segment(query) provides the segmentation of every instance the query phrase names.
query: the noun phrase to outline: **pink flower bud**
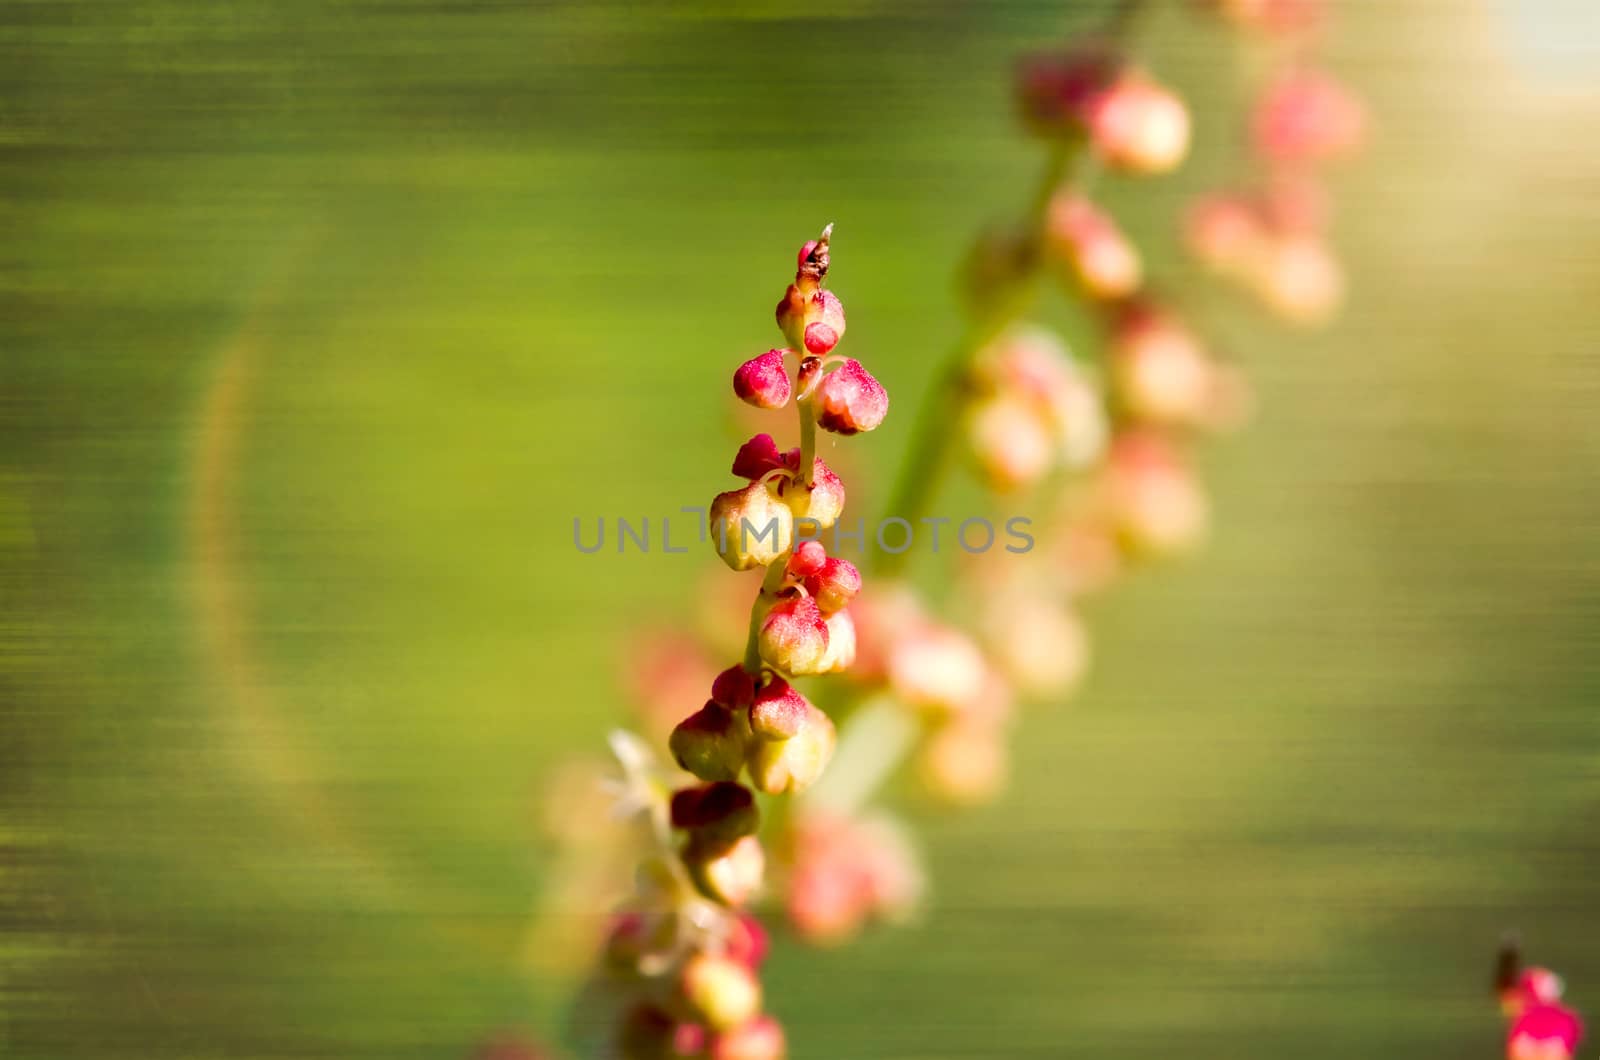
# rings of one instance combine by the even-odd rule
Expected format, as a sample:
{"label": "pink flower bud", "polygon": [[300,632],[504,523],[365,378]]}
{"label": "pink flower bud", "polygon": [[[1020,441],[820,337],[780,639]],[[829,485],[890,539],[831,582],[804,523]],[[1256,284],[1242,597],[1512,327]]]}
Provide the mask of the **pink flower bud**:
{"label": "pink flower bud", "polygon": [[849,669],[854,663],[857,653],[857,639],[854,623],[848,611],[841,610],[824,617],[829,634],[827,650],[821,663],[820,673],[838,673]]}
{"label": "pink flower bud", "polygon": [[710,1060],[783,1060],[786,1055],[786,1040],[780,1024],[773,1017],[763,1015],[713,1038],[710,1047]]}
{"label": "pink flower bud", "polygon": [[673,793],[670,806],[672,827],[690,832],[695,843],[706,847],[729,846],[741,838],[755,833],[759,825],[759,813],[750,790],[742,785],[731,781],[718,781],[695,787],[681,789]]}
{"label": "pink flower bud", "polygon": [[956,715],[972,708],[982,697],[987,676],[987,666],[976,644],[968,636],[956,630],[931,625],[905,634],[891,649],[888,660],[889,683],[894,694],[908,705]]}
{"label": "pink flower bud", "polygon": [[940,727],[923,747],[919,763],[921,776],[929,792],[953,804],[972,805],[990,801],[1004,788],[1009,773],[1008,756],[1002,735],[997,729],[984,724],[956,723]]}
{"label": "pink flower bud", "polygon": [[830,291],[821,289],[813,298],[814,320],[808,313],[808,322],[805,327],[803,339],[805,348],[810,354],[821,356],[830,353],[846,331],[846,321],[841,301]]}
{"label": "pink flower bud", "polygon": [[832,721],[823,711],[808,703],[807,717],[795,736],[782,740],[757,740],[751,747],[747,764],[752,782],[757,789],[767,794],[792,794],[805,790],[820,777],[832,755],[836,740],[836,731]]}
{"label": "pink flower bud", "polygon": [[715,703],[730,710],[736,710],[748,706],[753,699],[755,688],[755,680],[741,665],[735,665],[719,673],[712,683],[711,700]]}
{"label": "pink flower bud", "polygon": [[1534,1004],[1526,1008],[1512,1024],[1508,1032],[1507,1045],[1507,1060],[1572,1060],[1583,1035],[1583,1024],[1574,1012],[1562,1006],[1553,1004]]}
{"label": "pink flower bud", "polygon": [[1143,277],[1142,262],[1137,251],[1108,214],[1080,195],[1062,192],[1051,201],[1046,222],[1046,244],[1049,251],[1069,272],[1088,297],[1113,301],[1129,296],[1139,288]]}
{"label": "pink flower bud", "polygon": [[723,954],[744,964],[754,970],[764,963],[770,948],[770,941],[767,931],[755,917],[745,911],[730,918],[727,936],[724,941]]}
{"label": "pink flower bud", "polygon": [[1002,492],[1014,491],[1039,482],[1052,468],[1056,451],[1049,425],[1033,404],[1017,396],[998,394],[979,399],[969,405],[963,420],[964,432],[979,470],[990,488]]}
{"label": "pink flower bud", "polygon": [[1298,70],[1284,74],[1269,86],[1257,103],[1252,118],[1252,135],[1256,150],[1269,161],[1285,163],[1324,162],[1351,155],[1359,149],[1365,137],[1366,114],[1360,100],[1329,74],[1313,70]]}
{"label": "pink flower bud", "polygon": [[854,359],[847,359],[842,365],[825,375],[818,385],[815,397],[818,425],[826,430],[845,435],[872,430],[882,423],[887,413],[889,399],[883,386]]}
{"label": "pink flower bud", "polygon": [[1107,467],[1107,484],[1110,513],[1124,547],[1136,554],[1159,557],[1189,551],[1203,540],[1209,525],[1209,504],[1194,473],[1170,445],[1154,434],[1140,432],[1124,435],[1114,443]]}
{"label": "pink flower bud", "polygon": [[669,739],[669,749],[678,765],[701,780],[711,782],[736,780],[743,765],[749,734],[743,715],[713,702],[708,702],[704,707],[683,721],[673,730]]}
{"label": "pink flower bud", "polygon": [[1215,193],[1199,198],[1189,206],[1184,219],[1184,238],[1189,251],[1201,264],[1218,273],[1240,272],[1250,263],[1266,236],[1263,222],[1254,205],[1242,196],[1226,193]]}
{"label": "pink flower bud", "polygon": [[864,875],[852,866],[831,859],[798,864],[791,875],[786,911],[792,927],[807,942],[820,946],[837,945],[857,935],[871,911],[871,889]]}
{"label": "pink flower bud", "polygon": [[760,889],[764,877],[765,858],[760,842],[755,836],[746,836],[727,848],[691,842],[684,850],[684,862],[698,890],[711,900],[735,907],[742,906],[749,902]]}
{"label": "pink flower bud", "polygon": [[761,1005],[761,987],[752,970],[743,963],[720,955],[701,953],[693,956],[686,962],[680,974],[679,989],[683,1000],[698,1019],[714,1030],[726,1031],[748,1022],[759,1014]]}
{"label": "pink flower bud", "polygon": [[818,541],[811,540],[799,543],[795,548],[788,565],[788,572],[791,577],[803,580],[820,572],[828,561],[824,546]]}
{"label": "pink flower bud", "polygon": [[1339,262],[1320,237],[1300,236],[1272,240],[1264,246],[1252,266],[1249,279],[1257,294],[1268,308],[1288,322],[1309,327],[1326,323],[1338,310],[1344,298],[1344,274]]}
{"label": "pink flower bud", "polygon": [[1137,420],[1165,425],[1198,426],[1208,422],[1219,397],[1219,382],[1215,367],[1195,335],[1172,316],[1141,307],[1123,315],[1115,327],[1110,346],[1111,376],[1121,406]]}
{"label": "pink flower bud", "polygon": [[744,488],[718,494],[710,506],[709,530],[713,546],[726,564],[735,572],[768,565],[791,548],[794,527],[792,510],[765,483],[756,482]]}
{"label": "pink flower bud", "polygon": [[733,382],[735,392],[740,399],[753,406],[766,409],[778,409],[787,405],[791,397],[791,382],[783,361],[785,350],[772,349],[743,363],[735,372]]}
{"label": "pink flower bud", "polygon": [[[741,446],[736,456],[731,469],[734,475],[754,481],[773,471],[789,466],[787,455],[780,451],[770,435],[763,433],[754,436]],[[795,463],[798,464],[798,451],[795,450]]]}
{"label": "pink flower bud", "polygon": [[765,739],[787,739],[797,735],[806,723],[813,708],[803,695],[781,678],[775,677],[756,693],[754,702],[750,710],[750,726],[755,736]]}
{"label": "pink flower bud", "polygon": [[1037,696],[1061,696],[1082,680],[1089,666],[1089,642],[1086,628],[1077,615],[1052,598],[1027,591],[1003,593],[986,608],[983,625],[984,637],[992,658],[1022,694]]}
{"label": "pink flower bud", "polygon": [[[810,520],[817,529],[827,529],[835,525],[844,508],[845,492],[841,479],[818,457],[814,466],[814,481],[810,490],[796,480],[782,484],[783,495],[788,502],[795,517]],[[798,453],[794,466],[798,468]]]}
{"label": "pink flower bud", "polygon": [[796,595],[782,599],[769,609],[759,628],[758,643],[761,657],[768,665],[785,674],[800,675],[817,673],[827,650],[828,631],[816,603],[808,597]]}
{"label": "pink flower bud", "polygon": [[1190,141],[1190,121],[1187,108],[1176,94],[1138,72],[1127,71],[1089,101],[1083,116],[1095,148],[1109,166],[1137,174],[1161,174],[1175,169],[1187,155]]}
{"label": "pink flower bud", "polygon": [[825,558],[820,567],[805,578],[805,587],[825,615],[843,610],[860,591],[862,584],[861,574],[853,564],[841,558]]}

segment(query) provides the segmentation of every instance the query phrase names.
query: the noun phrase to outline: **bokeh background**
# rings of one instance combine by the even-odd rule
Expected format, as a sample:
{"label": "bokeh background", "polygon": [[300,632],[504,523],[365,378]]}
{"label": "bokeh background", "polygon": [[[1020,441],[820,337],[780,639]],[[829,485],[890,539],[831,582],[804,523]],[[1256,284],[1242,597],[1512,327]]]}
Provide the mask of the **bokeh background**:
{"label": "bokeh background", "polygon": [[[971,234],[1025,196],[1039,159],[1011,123],[1010,60],[1098,16],[1092,3],[819,0],[815,3],[60,1],[0,6],[0,903],[0,1053],[20,1058],[455,1057],[502,1025],[553,1036],[574,985],[529,961],[527,925],[550,867],[536,798],[552,767],[629,715],[617,674],[631,630],[690,613],[703,557],[578,557],[572,517],[667,512],[720,490],[735,430],[722,395],[730,365],[764,346],[795,247],[825,220],[838,223],[833,284],[850,307],[850,345],[890,387],[896,409],[881,432],[853,442],[865,494],[882,488],[957,320],[949,277]],[[1252,430],[1209,451],[1220,532],[1199,560],[1145,575],[1095,609],[1097,672],[1075,702],[1029,717],[1011,792],[996,806],[952,816],[895,793],[925,835],[936,890],[924,922],[831,953],[781,946],[768,985],[800,1058],[1498,1056],[1500,1023],[1486,992],[1489,956],[1502,929],[1521,927],[1535,958],[1564,972],[1576,1005],[1600,1016],[1600,428],[1600,27],[1590,0],[1368,0],[1341,5],[1327,60],[1371,101],[1372,150],[1337,181],[1353,299],[1337,327],[1313,336],[1277,328],[1204,282],[1176,254],[1172,223],[1188,194],[1234,177],[1242,81],[1235,38],[1172,2],[1147,22],[1145,56],[1196,105],[1198,152],[1177,179],[1102,186],[1198,318],[1254,375],[1262,406]]]}

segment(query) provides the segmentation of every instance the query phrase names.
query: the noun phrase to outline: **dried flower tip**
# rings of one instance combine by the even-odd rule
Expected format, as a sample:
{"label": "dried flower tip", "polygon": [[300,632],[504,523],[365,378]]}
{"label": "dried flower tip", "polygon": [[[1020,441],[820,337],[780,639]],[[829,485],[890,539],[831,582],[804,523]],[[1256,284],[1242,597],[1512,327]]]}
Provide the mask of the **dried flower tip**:
{"label": "dried flower tip", "polygon": [[764,877],[765,858],[760,842],[753,836],[746,836],[727,848],[690,842],[684,850],[684,860],[696,888],[705,896],[715,901],[734,907],[742,906],[749,902],[760,889]]}
{"label": "dried flower tip", "polygon": [[737,778],[742,767],[750,734],[742,713],[714,702],[709,703],[675,727],[669,738],[669,749],[678,765],[701,780],[709,782],[732,781]]}
{"label": "dried flower tip", "polygon": [[734,665],[719,673],[712,683],[711,700],[715,703],[730,710],[736,710],[748,706],[753,699],[755,688],[755,678],[738,665]]}
{"label": "dried flower tip", "polygon": [[805,587],[825,615],[841,612],[859,592],[862,585],[861,573],[853,564],[841,558],[824,558],[820,566],[804,578]]}
{"label": "dried flower tip", "polygon": [[770,949],[770,939],[768,933],[759,920],[747,912],[741,912],[729,919],[727,935],[724,940],[723,954],[748,966],[753,970],[758,969],[765,961]]}
{"label": "dried flower tip", "polygon": [[765,794],[799,793],[812,785],[822,774],[831,758],[836,741],[836,732],[833,722],[823,711],[808,703],[805,721],[795,736],[785,740],[757,740],[752,746],[747,764],[752,783]]}
{"label": "dried flower tip", "polygon": [[820,281],[825,278],[830,264],[829,253],[833,224],[829,223],[823,229],[818,239],[807,241],[802,247],[797,257],[797,279],[808,276]]}
{"label": "dried flower tip", "polygon": [[1360,100],[1331,75],[1317,70],[1294,70],[1279,77],[1259,98],[1252,116],[1252,137],[1257,152],[1269,161],[1284,163],[1311,163],[1335,160],[1356,153],[1365,139],[1366,115]]}
{"label": "dried flower tip", "polygon": [[735,392],[740,399],[753,406],[766,409],[781,409],[789,403],[792,391],[791,382],[783,360],[786,350],[771,349],[766,352],[743,363],[735,372],[733,382]]}
{"label": "dried flower tip", "polygon": [[781,1026],[773,1017],[762,1015],[739,1027],[714,1037],[710,1046],[710,1060],[782,1060],[786,1055],[786,1040]]}
{"label": "dried flower tip", "polygon": [[857,653],[857,637],[853,620],[847,611],[840,610],[825,617],[825,624],[828,630],[828,647],[821,664],[821,673],[838,673],[846,671],[854,664]]}
{"label": "dried flower tip", "polygon": [[886,417],[889,399],[883,386],[855,359],[847,359],[841,366],[824,376],[818,386],[816,396],[817,422],[823,429],[846,435],[875,429]]}
{"label": "dried flower tip", "polygon": [[706,846],[729,846],[743,837],[754,834],[759,826],[759,814],[751,790],[733,781],[719,781],[675,791],[671,799],[671,822],[674,828],[691,832],[695,843]]}
{"label": "dried flower tip", "polygon": [[785,674],[798,675],[818,673],[828,645],[828,631],[817,604],[808,597],[798,595],[785,598],[773,605],[764,618],[759,629],[758,642],[761,657],[768,665]]}
{"label": "dried flower tip", "polygon": [[[824,530],[833,527],[844,510],[845,492],[842,480],[818,457],[814,462],[813,483],[809,489],[797,480],[780,484],[781,491],[797,520],[808,520],[815,529]],[[798,453],[794,464],[798,467]]]}
{"label": "dried flower tip", "polygon": [[1576,1013],[1562,1006],[1553,1004],[1536,1004],[1526,1008],[1512,1024],[1508,1032],[1507,1047],[1507,1060],[1572,1060],[1583,1037],[1583,1025]]}
{"label": "dried flower tip", "polygon": [[1093,96],[1086,106],[1083,119],[1095,148],[1108,165],[1128,172],[1140,174],[1161,174],[1175,169],[1187,155],[1191,134],[1189,113],[1183,102],[1175,93],[1137,71],[1126,71],[1105,89]]}
{"label": "dried flower tip", "polygon": [[1050,204],[1046,221],[1046,244],[1049,251],[1069,272],[1088,297],[1104,300],[1117,300],[1133,294],[1143,281],[1143,267],[1138,251],[1122,232],[1110,215],[1079,194],[1064,192],[1057,195]]}
{"label": "dried flower tip", "polygon": [[761,1005],[761,987],[752,970],[743,963],[720,955],[701,953],[690,958],[681,970],[679,987],[683,1000],[697,1019],[717,1031],[727,1031],[746,1023],[759,1014]]}
{"label": "dried flower tip", "polygon": [[718,494],[711,504],[709,515],[709,529],[713,545],[725,563],[733,570],[740,571],[768,565],[788,551],[792,544],[794,527],[792,510],[765,483],[756,482],[744,488]]}
{"label": "dried flower tip", "polygon": [[788,739],[798,734],[805,724],[813,708],[803,695],[781,678],[775,677],[756,693],[754,702],[750,709],[749,722],[754,735],[763,739]]}

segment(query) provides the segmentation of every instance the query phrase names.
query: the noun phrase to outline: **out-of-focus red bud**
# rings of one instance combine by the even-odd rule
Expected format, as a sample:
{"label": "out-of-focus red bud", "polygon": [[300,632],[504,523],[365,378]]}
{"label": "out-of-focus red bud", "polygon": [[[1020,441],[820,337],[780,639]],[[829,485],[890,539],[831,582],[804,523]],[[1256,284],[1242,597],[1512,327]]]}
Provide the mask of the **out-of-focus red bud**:
{"label": "out-of-focus red bud", "polygon": [[825,621],[829,634],[827,651],[821,664],[821,673],[837,673],[847,671],[854,663],[857,652],[857,639],[854,623],[848,611],[840,610],[825,616]]}
{"label": "out-of-focus red bud", "polygon": [[742,767],[750,734],[742,713],[709,701],[705,706],[678,724],[669,737],[669,749],[678,765],[701,780],[711,782],[736,780]]}
{"label": "out-of-focus red bud", "polygon": [[731,918],[723,950],[724,955],[745,964],[752,969],[758,969],[764,962],[770,950],[770,939],[767,931],[758,919],[746,912],[741,912]]}
{"label": "out-of-focus red bud", "polygon": [[1144,422],[1180,426],[1198,426],[1209,422],[1218,398],[1218,381],[1215,367],[1196,335],[1170,314],[1140,306],[1123,315],[1116,325],[1110,344],[1111,376],[1120,404],[1133,417]]}
{"label": "out-of-focus red bud", "polygon": [[1068,270],[1087,296],[1097,299],[1114,300],[1127,297],[1138,289],[1143,279],[1142,261],[1136,249],[1108,213],[1077,193],[1065,192],[1056,195],[1050,204],[1046,221],[1046,245],[1051,254]]}
{"label": "out-of-focus red bud", "polygon": [[959,714],[971,709],[982,696],[987,675],[987,666],[976,644],[966,634],[944,627],[928,626],[908,633],[895,643],[888,658],[888,675],[891,688],[895,695],[908,705],[944,713]]}
{"label": "out-of-focus red bud", "polygon": [[992,658],[1020,692],[1031,696],[1062,695],[1082,680],[1089,666],[1089,642],[1086,627],[1076,614],[1051,597],[1029,592],[1003,594],[986,609],[983,632]]}
{"label": "out-of-focus red bud", "polygon": [[1572,1060],[1583,1037],[1583,1024],[1575,1012],[1557,1004],[1533,1004],[1524,1009],[1509,1028],[1507,1040],[1507,1060]]}
{"label": "out-of-focus red bud", "polygon": [[738,840],[755,832],[759,826],[759,813],[750,790],[742,785],[731,781],[718,781],[695,787],[680,789],[672,794],[670,809],[672,827],[690,832],[695,844],[709,846],[730,846]]}
{"label": "out-of-focus red bud", "polygon": [[1124,547],[1136,554],[1158,557],[1188,552],[1202,541],[1209,527],[1209,504],[1195,474],[1169,443],[1149,432],[1132,432],[1116,439],[1106,468],[1109,510]]}
{"label": "out-of-focus red bud", "polygon": [[778,498],[767,483],[755,482],[744,488],[721,493],[714,498],[709,511],[709,532],[713,546],[726,564],[736,572],[767,565],[788,551],[792,544],[794,527],[793,514],[788,505]]}
{"label": "out-of-focus red bud", "polygon": [[780,600],[769,609],[759,628],[758,643],[761,657],[768,665],[785,674],[801,675],[818,673],[828,647],[828,631],[816,602],[805,596],[797,595]]}
{"label": "out-of-focus red bud", "polygon": [[786,1041],[781,1025],[772,1017],[763,1015],[736,1028],[714,1037],[710,1045],[710,1060],[782,1060],[786,1055]]}
{"label": "out-of-focus red bud", "polygon": [[797,735],[806,723],[810,711],[814,709],[804,696],[780,677],[774,677],[756,693],[754,702],[750,710],[750,726],[756,736],[765,739],[787,739]]}
{"label": "out-of-focus red bud", "polygon": [[1213,193],[1198,198],[1187,209],[1184,219],[1184,237],[1188,250],[1199,262],[1215,272],[1226,273],[1239,272],[1251,262],[1266,235],[1264,224],[1253,204],[1242,196],[1229,193]]}
{"label": "out-of-focus red bud", "polygon": [[743,363],[735,372],[733,382],[735,392],[740,399],[753,406],[766,409],[780,409],[788,404],[792,393],[791,381],[783,361],[785,350],[772,349]]}
{"label": "out-of-focus red bud", "polygon": [[962,805],[978,804],[992,800],[1004,787],[1009,775],[1009,757],[1001,731],[988,725],[957,722],[940,727],[928,740],[922,750],[919,763],[922,779],[931,793],[949,802]]}
{"label": "out-of-focus red bud", "polygon": [[825,375],[818,385],[815,398],[818,426],[833,432],[847,435],[875,429],[886,417],[889,401],[887,393],[881,384],[855,359],[847,359],[842,365]]}
{"label": "out-of-focus red bud", "polygon": [[1331,161],[1357,153],[1365,140],[1366,112],[1358,98],[1331,75],[1318,70],[1302,69],[1279,75],[1258,100],[1252,116],[1252,135],[1255,148],[1263,158],[1276,163],[1313,163]]}
{"label": "out-of-focus red bud", "polygon": [[752,970],[745,964],[721,955],[702,953],[690,957],[681,970],[679,986],[684,1001],[697,1018],[715,1031],[732,1030],[759,1015],[761,1004],[761,987]]}
{"label": "out-of-focus red bud", "polygon": [[1089,100],[1084,115],[1084,120],[1095,148],[1108,165],[1128,172],[1140,174],[1161,174],[1175,169],[1187,156],[1191,133],[1188,109],[1176,94],[1138,71],[1125,71],[1112,83]]}
{"label": "out-of-focus red bud", "polygon": [[1096,44],[1069,52],[1031,56],[1023,60],[1019,67],[1017,82],[1018,95],[1025,120],[1034,131],[1046,135],[1057,135],[1080,127],[1089,101],[1111,83],[1124,62],[1107,47]]}
{"label": "out-of-focus red bud", "polygon": [[1336,314],[1344,299],[1345,281],[1342,266],[1323,240],[1312,236],[1291,237],[1268,241],[1253,264],[1248,279],[1258,296],[1267,307],[1287,322],[1306,327],[1314,327],[1325,323]]}
{"label": "out-of-focus red bud", "polygon": [[751,745],[747,764],[752,782],[757,789],[767,794],[792,794],[805,790],[820,777],[832,755],[836,741],[836,732],[833,722],[823,711],[808,703],[806,717],[796,736],[781,740],[758,740]]}
{"label": "out-of-focus red bud", "polygon": [[981,398],[971,403],[964,416],[964,429],[972,454],[987,484],[996,491],[1008,492],[1024,488],[1041,480],[1052,468],[1056,451],[1048,424],[1031,403],[1017,396],[1002,393]]}

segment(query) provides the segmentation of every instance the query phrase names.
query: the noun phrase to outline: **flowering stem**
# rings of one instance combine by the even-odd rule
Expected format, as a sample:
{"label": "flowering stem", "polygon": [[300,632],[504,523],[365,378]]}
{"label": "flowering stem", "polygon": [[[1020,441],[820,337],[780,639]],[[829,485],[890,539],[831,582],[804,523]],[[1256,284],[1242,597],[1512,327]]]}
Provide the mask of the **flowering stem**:
{"label": "flowering stem", "polygon": [[[760,626],[769,604],[774,600],[784,584],[789,559],[794,551],[792,547],[774,559],[767,568],[760,591],[752,606],[742,667],[747,673],[759,679],[762,667],[759,645]],[[795,481],[804,488],[799,495],[801,511],[795,515],[798,522],[809,508],[809,489],[814,483],[816,455],[816,420],[809,387],[795,401],[799,416],[801,444],[799,465]]]}

